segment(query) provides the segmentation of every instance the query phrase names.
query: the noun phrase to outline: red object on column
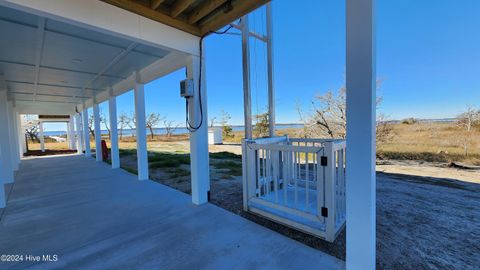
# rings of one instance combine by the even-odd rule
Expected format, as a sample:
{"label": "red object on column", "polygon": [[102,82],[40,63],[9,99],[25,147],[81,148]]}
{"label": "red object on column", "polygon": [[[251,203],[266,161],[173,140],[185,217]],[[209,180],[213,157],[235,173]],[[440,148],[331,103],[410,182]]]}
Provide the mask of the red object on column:
{"label": "red object on column", "polygon": [[106,161],[107,160],[109,155],[108,150],[106,143],[106,141],[104,140],[101,141],[102,151],[102,155],[103,161]]}

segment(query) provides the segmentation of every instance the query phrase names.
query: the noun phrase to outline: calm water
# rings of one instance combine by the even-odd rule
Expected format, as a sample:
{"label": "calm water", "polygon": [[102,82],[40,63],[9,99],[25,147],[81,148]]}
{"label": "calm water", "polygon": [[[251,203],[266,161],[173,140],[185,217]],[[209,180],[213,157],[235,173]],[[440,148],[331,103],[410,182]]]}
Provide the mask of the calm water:
{"label": "calm water", "polygon": [[[277,130],[289,128],[302,128],[304,124],[281,124],[276,126]],[[43,133],[47,136],[57,136],[66,135],[66,131],[46,131]],[[187,134],[188,130],[184,127],[180,127],[175,130],[174,134]],[[124,129],[123,132],[123,136],[131,136],[135,134],[135,130],[129,129]],[[154,134],[160,134],[158,135],[166,134],[166,129],[164,128],[155,128],[154,130]],[[233,131],[240,131],[244,130],[244,126],[232,126]],[[108,130],[102,130],[102,134],[108,134]],[[150,134],[150,130],[148,128],[147,130],[147,134]],[[118,130],[119,134],[120,136],[120,130]]]}

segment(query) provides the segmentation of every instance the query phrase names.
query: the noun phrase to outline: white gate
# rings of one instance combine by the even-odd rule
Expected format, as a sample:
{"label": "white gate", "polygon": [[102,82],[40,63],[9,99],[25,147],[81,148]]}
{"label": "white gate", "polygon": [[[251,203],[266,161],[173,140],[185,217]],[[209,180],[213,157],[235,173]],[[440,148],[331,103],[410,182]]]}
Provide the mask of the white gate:
{"label": "white gate", "polygon": [[275,137],[250,140],[244,140],[242,144],[244,209],[297,229],[325,239],[332,242],[345,223],[345,165],[346,144],[344,140],[304,139],[293,139],[286,137]]}

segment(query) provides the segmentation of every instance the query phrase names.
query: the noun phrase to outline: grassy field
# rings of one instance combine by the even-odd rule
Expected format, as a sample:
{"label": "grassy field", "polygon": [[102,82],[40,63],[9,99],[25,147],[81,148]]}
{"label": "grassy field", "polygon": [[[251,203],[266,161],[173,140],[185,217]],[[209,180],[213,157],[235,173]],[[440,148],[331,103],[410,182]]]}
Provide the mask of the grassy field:
{"label": "grassy field", "polygon": [[[387,142],[377,145],[377,158],[382,159],[405,160],[420,160],[430,162],[460,162],[473,165],[480,165],[480,130],[473,131],[469,136],[454,123],[435,123],[396,124],[392,124],[393,135]],[[189,152],[188,135],[173,135],[172,137],[160,136],[148,137],[148,149],[151,151],[171,152],[184,154]],[[124,137],[120,142],[120,149],[136,149],[135,137]],[[277,132],[278,135],[287,135],[291,137],[297,137],[301,136],[301,130],[297,129],[282,129]],[[244,133],[240,131],[238,132],[233,132],[233,137],[227,138],[223,141],[230,144],[236,144],[240,143]],[[67,149],[67,143],[46,142],[46,149]],[[39,144],[30,142],[29,149],[35,150],[39,150]],[[464,144],[467,137],[468,139],[468,151],[466,156],[465,153]],[[91,140],[91,147],[94,148],[94,142]],[[109,146],[109,140],[105,137],[106,141]]]}
{"label": "grassy field", "polygon": [[[459,128],[455,123],[417,123],[413,124],[393,124],[393,137],[387,142],[377,145],[377,154],[380,158],[406,160],[419,160],[437,162],[462,162],[475,165],[480,165],[480,131],[476,129],[470,136]],[[464,144],[466,139],[468,140],[467,154],[465,154]]]}

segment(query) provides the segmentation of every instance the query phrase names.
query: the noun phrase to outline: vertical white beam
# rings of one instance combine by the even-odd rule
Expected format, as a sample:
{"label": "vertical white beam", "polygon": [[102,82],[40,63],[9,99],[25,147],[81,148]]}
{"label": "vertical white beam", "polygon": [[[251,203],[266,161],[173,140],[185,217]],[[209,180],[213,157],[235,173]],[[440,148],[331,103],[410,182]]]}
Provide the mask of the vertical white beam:
{"label": "vertical white beam", "polygon": [[252,139],[252,120],[251,97],[250,72],[250,55],[249,32],[249,28],[248,15],[242,17],[241,23],[242,25],[242,58],[243,80],[244,102],[244,111],[245,139]]}
{"label": "vertical white beam", "polygon": [[83,121],[84,142],[85,150],[85,156],[91,157],[90,139],[89,122],[89,115],[88,110],[86,107],[83,111],[82,115]]}
{"label": "vertical white beam", "polygon": [[67,145],[68,149],[72,150],[70,149],[72,149],[71,140],[70,126],[70,122],[69,121],[65,124],[67,124],[67,133],[66,131],[67,139],[67,144],[68,146]]}
{"label": "vertical white beam", "polygon": [[[193,79],[194,83],[194,94],[193,98],[189,98],[189,106],[188,110],[189,116],[189,121],[192,126],[198,129],[190,131],[190,143],[192,199],[192,203],[199,205],[208,202],[208,194],[210,189],[209,166],[208,137],[207,96],[205,69],[205,56],[203,56],[203,60],[200,64],[200,58],[195,56],[189,56],[187,64],[187,75],[189,79]],[[201,75],[201,84],[199,85],[199,79]]]}
{"label": "vertical white beam", "polygon": [[111,164],[113,169],[118,168],[120,167],[119,150],[118,141],[117,120],[117,114],[116,97],[112,95],[111,95],[109,99],[109,119],[110,123],[111,139]]}
{"label": "vertical white beam", "polygon": [[346,257],[347,269],[375,269],[376,245],[376,209],[375,140],[376,102],[375,84],[376,80],[375,53],[375,0],[347,0],[346,5],[346,60],[347,138],[346,200],[347,222]]}
{"label": "vertical white beam", "polygon": [[13,101],[8,101],[7,104],[7,110],[8,126],[10,142],[10,151],[12,166],[13,171],[17,171],[19,167],[19,163],[17,147],[17,143],[16,139],[17,139],[15,128],[14,116],[13,105]]}
{"label": "vertical white beam", "polygon": [[14,155],[17,161],[18,165],[20,165],[21,158],[20,160],[21,154],[20,156],[21,147],[19,139],[19,122],[18,113],[16,110],[15,103],[13,103],[12,117],[13,121],[13,125],[14,131],[13,130],[14,136],[14,142],[15,144]]}
{"label": "vertical white beam", "polygon": [[71,150],[75,150],[76,148],[75,128],[74,118],[73,115],[70,115],[69,123],[69,127],[70,137],[69,135],[70,141],[70,148]]}
{"label": "vertical white beam", "polygon": [[9,123],[8,116],[7,93],[6,89],[0,89],[0,146],[1,158],[0,183],[13,183],[14,179],[13,166],[11,158],[11,145],[12,141],[10,137]]}
{"label": "vertical white beam", "polygon": [[78,131],[77,135],[79,138],[79,145],[77,145],[77,149],[78,147],[82,153],[85,149],[84,133],[83,128],[83,121],[82,112],[78,112],[76,117],[77,117],[76,121],[78,122]]}
{"label": "vertical white beam", "polygon": [[21,158],[25,152],[25,139],[24,130],[22,124],[22,118],[18,111],[17,113],[16,111],[17,125],[18,130],[17,132],[18,136],[19,150],[19,157]]}
{"label": "vertical white beam", "polygon": [[96,160],[97,162],[102,161],[102,153],[101,138],[100,119],[99,105],[96,102],[93,106],[94,122],[95,145],[95,150]]}
{"label": "vertical white beam", "polygon": [[134,94],[135,106],[136,128],[137,152],[137,162],[138,180],[148,180],[149,176],[148,165],[148,159],[146,137],[146,119],[145,108],[144,85],[140,81],[140,79],[137,74],[135,85]]}
{"label": "vertical white beam", "polygon": [[272,5],[270,1],[266,6],[267,44],[266,42],[267,50],[267,64],[268,86],[268,109],[269,131],[269,136],[274,138],[275,134],[275,124],[276,120],[275,111],[275,92],[273,76],[273,33],[272,10]]}
{"label": "vertical white beam", "polygon": [[39,123],[39,132],[40,148],[41,152],[45,152],[45,145],[44,138],[43,123],[41,120]]}
{"label": "vertical white beam", "polygon": [[76,142],[77,154],[81,154],[83,150],[82,143],[82,138],[81,121],[81,117],[80,113],[78,113],[75,115],[75,119],[76,133],[75,131],[76,137]]}

